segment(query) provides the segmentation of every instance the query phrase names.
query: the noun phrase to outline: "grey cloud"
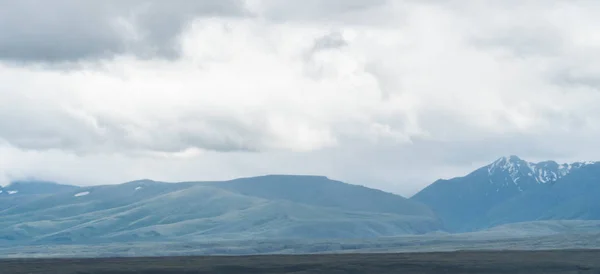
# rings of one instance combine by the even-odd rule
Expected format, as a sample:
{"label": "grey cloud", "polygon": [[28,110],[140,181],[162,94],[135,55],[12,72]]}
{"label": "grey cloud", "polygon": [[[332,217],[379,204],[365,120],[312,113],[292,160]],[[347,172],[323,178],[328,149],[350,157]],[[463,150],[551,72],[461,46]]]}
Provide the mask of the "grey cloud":
{"label": "grey cloud", "polygon": [[329,34],[316,39],[313,47],[313,51],[317,51],[321,50],[332,49],[340,48],[348,45],[348,43],[340,32],[333,32]]}
{"label": "grey cloud", "polygon": [[[181,0],[164,1],[156,0],[113,0],[93,1],[59,0],[50,2],[42,0],[22,0],[18,1],[0,0],[0,59],[19,63],[38,62],[69,62],[87,59],[110,57],[116,54],[133,53],[143,57],[159,55],[165,57],[173,57],[177,55],[175,38],[187,22],[195,17],[216,15],[229,16],[243,16],[247,14],[244,4],[241,0],[211,0],[203,1]],[[128,23],[135,29],[133,34],[126,29]],[[119,19],[127,23],[119,25]],[[131,35],[139,35],[138,40]]]}
{"label": "grey cloud", "polygon": [[600,52],[597,47],[589,48],[573,46],[571,43],[572,38],[566,37],[564,32],[550,26],[543,28],[531,28],[511,29],[495,33],[493,37],[490,35],[486,37],[475,37],[471,40],[472,44],[484,50],[497,49],[503,50],[517,58],[522,59],[529,59],[535,62],[542,62],[547,66],[539,71],[543,73],[548,82],[553,84],[561,88],[582,87],[587,87],[596,89],[600,89],[600,77],[597,76],[598,64],[598,58],[596,58]]}
{"label": "grey cloud", "polygon": [[382,95],[382,99],[387,100],[392,93],[403,92],[400,88],[402,83],[402,76],[396,73],[388,68],[390,65],[385,62],[377,62],[371,61],[365,65],[365,71],[371,74],[377,81],[380,87]]}
{"label": "grey cloud", "polygon": [[[462,29],[467,27],[468,31],[463,32],[467,43],[480,49],[504,50],[518,58],[529,57],[549,57],[561,54],[565,49],[568,43],[569,33],[565,33],[565,27],[571,22],[564,22],[565,18],[559,15],[564,13],[563,9],[578,5],[573,3],[586,1],[563,1],[559,0],[543,1],[530,1],[526,2],[513,0],[481,2],[475,2],[455,0],[422,0],[419,2],[431,4],[438,7],[446,13],[460,19]],[[592,2],[587,1],[587,5]]]}
{"label": "grey cloud", "polygon": [[186,128],[162,127],[159,132],[155,127],[151,130],[141,128],[135,124],[119,122],[101,122],[101,129],[95,129],[76,119],[67,115],[50,119],[38,119],[41,121],[23,121],[23,119],[6,120],[0,119],[0,137],[13,146],[28,150],[41,150],[58,149],[79,154],[84,154],[100,152],[114,152],[119,151],[125,154],[149,152],[165,152],[169,153],[183,151],[190,148],[198,148],[223,152],[234,151],[253,151],[252,136],[261,136],[256,132],[243,132],[244,128],[235,127],[231,121],[222,121],[217,124],[205,124],[203,128],[193,128],[191,124],[186,124]]}
{"label": "grey cloud", "polygon": [[42,151],[56,149],[81,155],[99,153],[110,153],[117,152],[130,155],[148,153],[175,153],[191,149],[197,149],[222,152],[254,152],[271,150],[276,138],[261,116],[248,123],[238,116],[224,116],[217,113],[188,113],[180,116],[175,120],[155,120],[142,123],[109,117],[104,115],[93,115],[82,112],[78,113],[58,109],[40,108],[30,105],[21,105],[17,108],[3,107],[0,111],[0,139],[17,148]]}
{"label": "grey cloud", "polygon": [[86,148],[94,150],[98,148],[101,144],[107,141],[103,136],[101,128],[96,128],[87,122],[62,111],[20,105],[17,109],[4,106],[0,112],[2,116],[0,119],[0,139],[13,146],[31,150],[65,149],[71,151],[80,152],[82,148]]}
{"label": "grey cloud", "polygon": [[186,0],[163,1],[159,0],[115,0],[93,1],[61,0],[52,1],[51,5],[45,0],[24,0],[20,1],[0,0],[0,60],[21,64],[26,63],[66,63],[92,59],[110,58],[119,54],[133,54],[143,58],[158,56],[174,59],[179,54],[176,39],[186,24],[195,18],[205,16],[257,16],[276,21],[299,21],[316,22],[327,20],[341,20],[345,23],[359,22],[370,23],[385,17],[380,14],[376,16],[368,11],[375,9],[383,9],[389,0],[343,0],[321,1],[316,0],[302,1],[289,1],[267,0],[259,2],[259,13],[250,12],[244,0],[204,0],[200,1]]}
{"label": "grey cloud", "polygon": [[[269,130],[259,123],[249,124],[243,123],[239,117],[231,116],[220,116],[216,114],[208,115],[199,114],[190,114],[180,117],[175,124],[170,121],[165,121],[159,122],[150,129],[136,128],[134,124],[129,130],[136,130],[140,133],[146,135],[145,138],[130,137],[125,134],[126,138],[119,138],[121,135],[114,135],[113,138],[121,140],[121,145],[123,148],[132,147],[136,147],[141,150],[149,151],[168,152],[177,152],[192,148],[197,148],[214,151],[225,152],[239,151],[250,152],[256,152],[268,149],[268,144],[264,143],[264,139],[270,140]],[[122,122],[113,120],[112,127],[122,127]],[[154,129],[162,129],[159,131]],[[121,131],[128,132],[121,129]]]}
{"label": "grey cloud", "polygon": [[320,79],[325,76],[323,74],[323,69],[320,65],[315,65],[313,58],[316,54],[322,51],[342,49],[343,48],[349,46],[349,42],[345,39],[340,31],[332,31],[322,36],[315,39],[313,44],[311,48],[304,53],[304,57],[306,61],[305,66],[305,75],[314,79]]}
{"label": "grey cloud", "polygon": [[383,7],[391,1],[387,0],[331,0],[325,1],[317,0],[295,1],[265,0],[261,2],[263,10],[260,15],[271,20],[278,21],[323,21],[342,20],[346,23],[357,22],[374,22],[381,18],[371,16],[365,17],[357,16],[357,13],[366,14],[371,10]]}
{"label": "grey cloud", "polygon": [[587,76],[583,76],[573,75],[567,72],[567,73],[561,75],[557,75],[554,79],[556,84],[566,86],[583,86],[590,87],[596,89],[600,89],[600,77]]}
{"label": "grey cloud", "polygon": [[527,57],[543,56],[548,57],[559,55],[563,52],[564,46],[564,38],[558,30],[548,26],[534,28],[533,27],[511,27],[504,30],[473,37],[471,39],[471,43],[476,46],[486,49],[505,49],[515,56],[520,58]]}
{"label": "grey cloud", "polygon": [[[558,86],[566,88],[573,87],[585,87],[600,90],[600,77],[596,73],[597,69],[583,66],[581,67],[564,65],[564,66],[550,72],[547,78],[553,83]],[[597,52],[596,54],[589,56],[597,56]]]}

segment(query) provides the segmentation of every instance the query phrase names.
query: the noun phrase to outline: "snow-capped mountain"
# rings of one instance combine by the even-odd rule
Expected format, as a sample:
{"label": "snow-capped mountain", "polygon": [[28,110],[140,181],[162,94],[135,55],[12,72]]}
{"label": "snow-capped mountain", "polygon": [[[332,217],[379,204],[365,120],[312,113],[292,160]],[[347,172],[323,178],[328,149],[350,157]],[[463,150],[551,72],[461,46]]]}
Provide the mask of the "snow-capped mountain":
{"label": "snow-capped mountain", "polygon": [[446,228],[452,231],[469,231],[487,227],[491,221],[488,213],[494,208],[512,199],[530,192],[539,192],[552,188],[555,184],[588,167],[600,166],[597,162],[580,162],[568,164],[559,164],[553,161],[547,161],[536,163],[526,161],[516,156],[506,156],[498,159],[490,164],[480,168],[463,177],[459,177],[448,180],[438,180],[415,195],[412,199],[429,205],[443,221]]}
{"label": "snow-capped mountain", "polygon": [[486,167],[491,178],[497,177],[498,174],[504,178],[505,178],[504,183],[511,182],[518,186],[524,181],[533,182],[539,184],[552,183],[567,175],[572,171],[588,165],[596,164],[598,162],[590,162],[592,161],[560,164],[554,161],[547,161],[536,163],[530,162],[523,160],[518,157],[513,155],[513,156],[502,157]]}

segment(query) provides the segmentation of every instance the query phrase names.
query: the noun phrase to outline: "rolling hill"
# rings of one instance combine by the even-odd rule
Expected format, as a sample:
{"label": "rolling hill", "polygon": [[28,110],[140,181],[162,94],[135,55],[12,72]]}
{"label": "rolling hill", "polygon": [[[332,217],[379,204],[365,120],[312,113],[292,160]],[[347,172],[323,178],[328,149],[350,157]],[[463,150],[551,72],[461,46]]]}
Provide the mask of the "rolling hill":
{"label": "rolling hill", "polygon": [[[217,239],[249,239],[298,238],[303,239],[326,238],[368,238],[408,234],[421,234],[442,229],[432,210],[421,204],[390,193],[330,180],[324,177],[273,175],[222,182],[197,182],[167,183],[144,180],[115,185],[78,187],[36,182],[35,187],[25,182],[9,185],[4,189],[19,189],[17,193],[0,196],[0,243],[83,243]],[[28,188],[36,188],[38,192],[24,191]]]}

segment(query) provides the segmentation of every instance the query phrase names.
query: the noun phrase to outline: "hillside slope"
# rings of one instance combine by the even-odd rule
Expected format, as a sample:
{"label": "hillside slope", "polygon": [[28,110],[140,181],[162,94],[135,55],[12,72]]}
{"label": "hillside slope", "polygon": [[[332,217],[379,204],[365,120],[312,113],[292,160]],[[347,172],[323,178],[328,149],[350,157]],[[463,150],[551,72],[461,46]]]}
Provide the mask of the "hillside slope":
{"label": "hillside slope", "polygon": [[36,243],[82,243],[216,239],[331,238],[364,238],[410,234],[419,234],[441,230],[439,222],[430,210],[424,206],[396,195],[330,180],[323,177],[301,176],[267,176],[222,182],[166,183],[145,180],[116,185],[77,187],[48,194],[8,195],[0,197],[0,205],[12,204],[0,208],[0,242],[11,244]]}
{"label": "hillside slope", "polygon": [[250,196],[273,200],[282,200],[309,205],[336,208],[346,210],[421,216],[434,216],[433,212],[428,207],[421,203],[407,199],[401,196],[362,186],[347,184],[339,181],[331,180],[323,176],[272,175],[257,177],[243,178],[225,182],[209,183],[211,186]]}

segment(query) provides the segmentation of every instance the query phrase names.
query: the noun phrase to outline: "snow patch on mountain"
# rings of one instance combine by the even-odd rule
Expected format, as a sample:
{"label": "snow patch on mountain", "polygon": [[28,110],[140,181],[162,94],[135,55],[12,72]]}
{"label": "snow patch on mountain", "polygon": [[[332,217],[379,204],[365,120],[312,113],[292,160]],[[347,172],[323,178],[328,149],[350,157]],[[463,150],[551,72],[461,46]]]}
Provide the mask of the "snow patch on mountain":
{"label": "snow patch on mountain", "polygon": [[88,191],[84,191],[86,192],[81,192],[74,195],[74,197],[79,197],[88,195],[91,193]]}
{"label": "snow patch on mountain", "polygon": [[[522,181],[526,178],[533,179],[536,183],[541,184],[552,183],[565,176],[574,170],[589,165],[599,163],[590,161],[560,164],[553,161],[546,161],[537,163],[525,161],[516,156],[506,156],[498,159],[488,166],[488,174],[491,178],[499,174],[506,174],[508,179],[513,183],[518,186],[520,181]],[[490,179],[490,183],[495,183]]]}

